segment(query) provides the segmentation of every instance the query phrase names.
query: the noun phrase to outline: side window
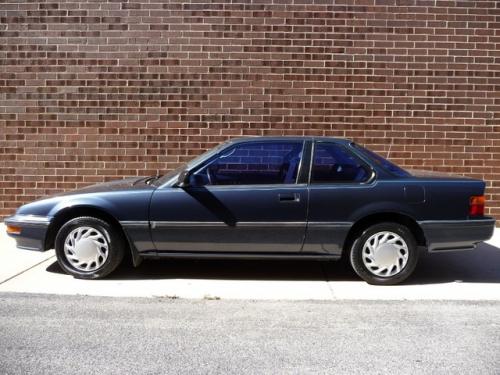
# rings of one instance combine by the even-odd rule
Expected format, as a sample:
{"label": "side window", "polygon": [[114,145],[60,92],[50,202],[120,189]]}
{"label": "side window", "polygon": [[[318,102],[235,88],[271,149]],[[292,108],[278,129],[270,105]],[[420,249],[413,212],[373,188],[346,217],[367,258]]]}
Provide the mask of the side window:
{"label": "side window", "polygon": [[370,175],[369,169],[353,154],[349,150],[342,146],[334,143],[319,142],[315,144],[311,178],[311,183],[323,183],[338,182],[342,183],[355,182],[362,182],[367,180]]}
{"label": "side window", "polygon": [[303,148],[303,142],[249,142],[236,145],[225,151],[215,159],[192,175],[192,184],[197,186],[204,185],[235,185],[258,184],[292,184],[296,182]]}

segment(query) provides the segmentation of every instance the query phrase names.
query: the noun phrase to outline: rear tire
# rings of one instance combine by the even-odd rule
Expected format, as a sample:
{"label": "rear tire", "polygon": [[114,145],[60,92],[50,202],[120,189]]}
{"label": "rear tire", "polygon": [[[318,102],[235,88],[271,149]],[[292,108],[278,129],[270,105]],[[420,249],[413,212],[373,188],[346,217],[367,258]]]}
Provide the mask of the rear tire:
{"label": "rear tire", "polygon": [[58,262],[62,269],[67,273],[77,278],[86,279],[97,279],[105,277],[115,270],[122,261],[124,254],[125,242],[121,233],[107,222],[97,218],[91,217],[77,217],[64,224],[57,233],[55,241],[55,250]]}
{"label": "rear tire", "polygon": [[369,284],[378,285],[394,285],[402,282],[410,276],[414,270],[417,264],[419,255],[416,241],[412,233],[406,226],[397,223],[387,222],[373,225],[364,230],[354,242],[350,252],[350,262],[355,272],[364,280]]}

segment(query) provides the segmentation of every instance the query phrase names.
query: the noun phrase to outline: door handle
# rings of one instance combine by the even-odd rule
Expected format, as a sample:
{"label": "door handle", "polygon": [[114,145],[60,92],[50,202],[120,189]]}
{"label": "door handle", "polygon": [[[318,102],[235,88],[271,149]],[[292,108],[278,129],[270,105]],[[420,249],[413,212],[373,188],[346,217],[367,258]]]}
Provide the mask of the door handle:
{"label": "door handle", "polygon": [[300,194],[298,193],[295,193],[291,194],[280,194],[278,195],[280,203],[281,202],[300,202]]}

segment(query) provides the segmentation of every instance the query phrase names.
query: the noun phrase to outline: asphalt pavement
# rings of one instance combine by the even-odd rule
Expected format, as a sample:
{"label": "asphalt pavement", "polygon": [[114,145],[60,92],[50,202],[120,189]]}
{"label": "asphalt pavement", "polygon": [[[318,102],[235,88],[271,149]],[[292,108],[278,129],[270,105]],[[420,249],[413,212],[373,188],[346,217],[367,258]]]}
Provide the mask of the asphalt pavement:
{"label": "asphalt pavement", "polygon": [[196,374],[200,373],[259,374],[331,373],[340,374],[445,374],[456,373],[479,374],[500,374],[500,230],[496,231],[494,238],[473,251],[437,254],[422,257],[414,275],[402,285],[386,287],[370,286],[359,279],[347,265],[341,262],[253,261],[198,261],[194,260],[162,261],[145,261],[138,269],[124,264],[109,279],[90,281],[78,280],[61,272],[52,251],[41,253],[18,250],[0,227],[0,374]]}
{"label": "asphalt pavement", "polygon": [[247,374],[490,374],[500,373],[500,302],[412,301],[263,301],[190,300],[161,298],[125,298],[66,296],[0,293],[0,372],[7,374]]}

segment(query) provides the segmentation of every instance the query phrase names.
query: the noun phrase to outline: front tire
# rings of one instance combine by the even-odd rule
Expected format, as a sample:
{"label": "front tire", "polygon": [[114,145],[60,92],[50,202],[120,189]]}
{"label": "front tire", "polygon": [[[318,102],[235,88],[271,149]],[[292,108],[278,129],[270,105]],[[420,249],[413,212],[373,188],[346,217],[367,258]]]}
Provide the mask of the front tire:
{"label": "front tire", "polygon": [[418,248],[414,237],[410,230],[405,226],[397,223],[386,222],[373,225],[364,230],[354,242],[350,252],[350,262],[355,272],[364,280],[369,284],[378,285],[394,285],[402,282],[411,275],[415,268],[418,261]]}
{"label": "front tire", "polygon": [[86,279],[95,279],[102,278],[108,275],[117,268],[123,259],[125,242],[121,234],[111,225],[107,222],[97,218],[91,217],[79,217],[71,220],[64,224],[58,232],[55,241],[55,250],[58,262],[62,269],[67,273],[77,278]]}

